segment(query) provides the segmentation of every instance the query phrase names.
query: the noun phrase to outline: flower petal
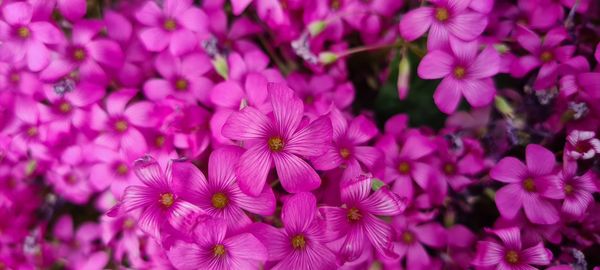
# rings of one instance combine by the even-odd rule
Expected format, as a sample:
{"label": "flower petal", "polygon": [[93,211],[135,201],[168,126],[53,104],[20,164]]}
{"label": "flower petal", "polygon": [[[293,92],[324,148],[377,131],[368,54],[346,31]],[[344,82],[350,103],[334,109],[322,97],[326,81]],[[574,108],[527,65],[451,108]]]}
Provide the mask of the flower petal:
{"label": "flower petal", "polygon": [[431,25],[433,18],[433,9],[428,7],[422,7],[410,11],[403,16],[399,26],[400,32],[402,37],[408,41],[412,41],[423,35]]}
{"label": "flower petal", "polygon": [[495,201],[498,209],[501,215],[507,219],[511,219],[515,217],[517,213],[521,208],[523,204],[523,190],[519,184],[510,184],[498,190],[495,197]]}
{"label": "flower petal", "polygon": [[272,156],[281,182],[281,183],[285,190],[291,193],[295,193],[314,190],[321,185],[321,179],[315,171],[308,163],[297,156],[286,152],[281,152]]}
{"label": "flower petal", "polygon": [[427,79],[437,79],[442,78],[450,74],[452,67],[454,63],[454,58],[447,53],[441,50],[435,50],[426,54],[423,58],[419,64],[418,69],[418,74],[420,78]]}
{"label": "flower petal", "polygon": [[138,178],[146,185],[156,189],[162,190],[168,187],[167,181],[165,176],[159,164],[153,157],[149,156],[145,156],[134,161],[134,171]]}
{"label": "flower petal", "polygon": [[529,144],[526,149],[526,161],[527,167],[530,173],[534,174],[534,176],[539,176],[546,175],[552,173],[556,163],[555,158],[553,153],[547,149],[539,145],[535,144]]}
{"label": "flower petal", "polygon": [[281,215],[282,220],[285,225],[286,231],[291,235],[307,231],[309,227],[312,223],[316,213],[316,198],[310,192],[300,192],[290,197],[284,204]]}
{"label": "flower petal", "polygon": [[246,107],[238,112],[231,114],[222,129],[222,134],[230,139],[242,141],[254,139],[266,139],[268,132],[272,129],[269,119],[260,111],[252,107]]}
{"label": "flower petal", "polygon": [[455,79],[449,77],[445,77],[436,89],[434,95],[434,99],[435,103],[440,110],[441,111],[447,114],[450,114],[454,112],[458,106],[459,102],[461,98],[461,83]]}
{"label": "flower petal", "polygon": [[479,80],[470,80],[462,82],[462,92],[468,102],[472,106],[477,108],[486,106],[490,104],[494,98],[496,90],[492,79],[490,78]]}
{"label": "flower petal", "polygon": [[236,169],[239,185],[241,190],[249,195],[256,196],[260,194],[264,187],[265,182],[273,161],[271,154],[265,145],[257,145],[247,150],[241,157]]}
{"label": "flower petal", "polygon": [[296,130],[299,124],[303,114],[303,104],[301,100],[295,96],[294,91],[284,84],[280,83],[268,83],[268,89],[273,109],[273,114],[277,124],[278,133],[289,139]]}
{"label": "flower petal", "polygon": [[368,211],[376,215],[387,216],[394,216],[402,213],[407,206],[406,198],[403,198],[396,194],[392,192],[386,187],[382,187],[376,191],[363,202],[362,206]]}
{"label": "flower petal", "polygon": [[331,138],[332,130],[331,123],[328,117],[322,116],[297,132],[290,138],[285,147],[285,151],[294,154],[306,157],[312,157],[321,155],[327,150],[323,146],[331,143]]}
{"label": "flower petal", "polygon": [[523,197],[523,207],[525,211],[526,216],[532,223],[539,224],[554,224],[560,220],[559,214],[555,206],[548,200],[539,196],[538,194],[532,193]]}
{"label": "flower petal", "polygon": [[490,172],[490,176],[492,179],[506,183],[518,183],[524,180],[527,176],[527,169],[525,165],[519,160],[513,157],[506,157],[501,160],[494,166]]}

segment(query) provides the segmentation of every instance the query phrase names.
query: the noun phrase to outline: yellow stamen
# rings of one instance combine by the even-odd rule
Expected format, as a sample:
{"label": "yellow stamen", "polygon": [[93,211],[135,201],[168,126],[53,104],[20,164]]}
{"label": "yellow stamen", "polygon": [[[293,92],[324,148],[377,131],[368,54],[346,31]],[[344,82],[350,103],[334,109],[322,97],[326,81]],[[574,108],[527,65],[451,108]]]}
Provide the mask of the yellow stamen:
{"label": "yellow stamen", "polygon": [[453,72],[453,73],[456,78],[461,79],[465,76],[466,72],[465,68],[461,66],[456,66]]}
{"label": "yellow stamen", "polygon": [[304,236],[299,234],[299,235],[294,236],[291,241],[292,247],[295,249],[302,249],[305,247],[306,243],[305,237]]}
{"label": "yellow stamen", "polygon": [[415,239],[414,235],[410,232],[408,231],[406,231],[402,233],[401,237],[403,242],[407,244],[411,244],[413,243]]}
{"label": "yellow stamen", "polygon": [[512,251],[508,251],[505,255],[505,258],[508,263],[513,264],[517,264],[519,261],[519,255],[516,251],[510,250]]}
{"label": "yellow stamen", "polygon": [[356,222],[362,219],[362,215],[360,212],[360,210],[354,207],[353,207],[349,209],[347,215],[348,220],[352,222]]}
{"label": "yellow stamen", "polygon": [[171,193],[165,193],[160,195],[160,199],[159,201],[163,206],[167,207],[167,208],[172,206],[174,202],[174,195]]}
{"label": "yellow stamen", "polygon": [[348,159],[349,155],[350,157],[350,153],[349,149],[345,148],[341,148],[340,150],[340,154],[343,159]]}
{"label": "yellow stamen", "polygon": [[536,188],[534,180],[532,178],[528,178],[523,181],[523,186],[526,191],[531,192],[535,192],[536,190]]}
{"label": "yellow stamen", "polygon": [[540,60],[543,62],[548,62],[554,59],[554,57],[553,53],[549,51],[544,51],[540,56]]}
{"label": "yellow stamen", "polygon": [[177,27],[177,23],[172,19],[166,19],[163,25],[164,29],[168,31],[172,31],[176,29]]}
{"label": "yellow stamen", "polygon": [[117,174],[121,175],[125,175],[127,174],[129,170],[126,164],[122,163],[120,163],[117,167],[116,169],[117,173]]}
{"label": "yellow stamen", "polygon": [[213,207],[220,209],[224,208],[228,203],[228,198],[225,194],[218,192],[220,193],[216,193],[212,196],[211,200]]}
{"label": "yellow stamen", "polygon": [[125,132],[128,128],[128,123],[124,120],[117,120],[114,125],[114,129],[118,132]]}
{"label": "yellow stamen", "polygon": [[17,33],[20,38],[25,39],[29,37],[30,37],[31,33],[30,31],[27,27],[23,26],[18,28]]}
{"label": "yellow stamen", "polygon": [[441,8],[436,8],[435,13],[435,17],[438,21],[443,22],[449,19],[449,13],[447,9],[445,8],[443,8],[439,7]]}
{"label": "yellow stamen", "polygon": [[224,245],[220,244],[218,244],[213,247],[213,252],[214,256],[218,257],[223,256],[226,252]]}
{"label": "yellow stamen", "polygon": [[401,162],[398,166],[398,171],[402,174],[407,174],[409,173],[411,168],[410,169],[410,164],[407,162]]}
{"label": "yellow stamen", "polygon": [[283,149],[284,145],[283,139],[279,137],[271,137],[268,141],[269,148],[273,151],[278,152],[276,151],[280,151]]}
{"label": "yellow stamen", "polygon": [[86,56],[86,52],[82,49],[80,48],[73,50],[73,58],[77,61],[81,61],[85,60]]}
{"label": "yellow stamen", "polygon": [[64,113],[68,113],[72,110],[72,106],[69,102],[65,101],[62,101],[59,106],[59,108],[60,112]]}
{"label": "yellow stamen", "polygon": [[179,79],[175,82],[175,86],[176,90],[180,91],[184,91],[188,90],[188,81],[184,79]]}

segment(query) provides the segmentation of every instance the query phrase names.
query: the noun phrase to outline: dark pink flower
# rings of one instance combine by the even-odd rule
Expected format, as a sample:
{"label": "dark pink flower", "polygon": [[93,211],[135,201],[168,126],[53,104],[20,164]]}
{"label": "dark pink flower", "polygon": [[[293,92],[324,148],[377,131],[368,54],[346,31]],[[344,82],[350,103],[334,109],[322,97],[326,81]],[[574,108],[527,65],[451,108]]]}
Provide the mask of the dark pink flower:
{"label": "dark pink flower", "polygon": [[282,229],[277,229],[266,224],[258,223],[251,225],[247,230],[251,232],[265,244],[269,252],[269,260],[277,264],[271,269],[277,269],[281,270],[290,269],[312,269],[319,270],[334,269],[337,267],[334,253],[325,246],[326,240],[325,225],[318,214],[317,210],[315,197],[311,193],[302,192],[289,197],[285,202],[282,211],[281,216],[284,226]]}
{"label": "dark pink flower", "polygon": [[476,39],[484,30],[487,24],[487,17],[483,14],[474,11],[469,9],[470,0],[430,0],[434,6],[421,7],[410,11],[402,18],[400,25],[400,30],[402,37],[409,41],[412,41],[423,35],[429,28],[428,45],[429,50],[441,49],[447,46],[449,40],[456,39],[464,41],[471,41]]}
{"label": "dark pink flower", "polygon": [[558,180],[554,172],[555,163],[556,165],[554,154],[542,146],[534,144],[529,144],[526,149],[526,165],[519,160],[513,157],[506,157],[499,161],[497,165],[489,172],[492,179],[508,184],[496,192],[496,204],[502,216],[508,219],[515,217],[519,210],[523,208],[528,219],[534,223],[541,224],[552,224],[559,221],[558,211],[554,205],[552,199],[558,199],[562,197],[562,193],[558,185]]}
{"label": "dark pink flower", "polygon": [[577,175],[577,163],[573,162],[567,162],[559,175],[560,187],[563,192],[564,201],[561,208],[563,213],[570,217],[577,218],[581,217],[586,211],[589,206],[594,200],[593,195],[592,194],[597,191],[594,182],[593,172],[589,171],[580,176]]}
{"label": "dark pink flower", "polygon": [[502,242],[492,241],[479,241],[477,245],[477,253],[475,258],[473,264],[477,266],[488,267],[499,270],[502,269],[512,270],[527,269],[534,269],[531,265],[543,266],[549,264],[552,258],[552,254],[549,250],[545,249],[543,243],[540,242],[533,246],[525,248],[521,242],[521,235],[518,227],[514,227],[506,229],[500,229],[492,231]]}
{"label": "dark pink flower", "polygon": [[491,77],[498,73],[500,64],[500,57],[496,50],[492,47],[488,47],[478,54],[478,42],[465,43],[461,42],[450,42],[452,54],[442,50],[437,50],[429,52],[422,60],[418,67],[418,76],[425,79],[436,79],[443,78],[436,90],[434,94],[434,99],[435,103],[441,111],[449,114],[455,111],[458,105],[462,95],[464,95],[467,101],[474,107],[482,107],[491,103],[495,95],[495,87]]}
{"label": "dark pink flower", "polygon": [[204,221],[197,226],[191,243],[185,242],[178,242],[169,250],[168,255],[175,268],[181,270],[207,269],[214,270],[243,269],[261,269],[268,256],[267,249],[256,237],[249,233],[232,234],[228,229],[227,222],[217,219]]}
{"label": "dark pink flower", "polygon": [[289,192],[293,193],[313,190],[320,185],[321,180],[312,167],[300,157],[313,157],[323,154],[325,150],[322,146],[331,141],[331,124],[328,118],[322,117],[309,124],[302,120],[303,112],[303,105],[301,100],[294,96],[294,91],[282,84],[269,83],[268,90],[273,110],[272,118],[252,107],[247,107],[231,115],[223,127],[222,134],[231,139],[241,141],[248,150],[242,156],[236,170],[240,187],[243,191],[255,196],[261,192],[272,165],[275,164],[282,186]]}
{"label": "dark pink flower", "polygon": [[[339,254],[343,262],[353,261],[360,257],[370,246],[374,247],[378,254],[391,259],[399,257],[393,250],[393,234],[391,226],[377,216],[393,216],[402,213],[406,207],[406,200],[390,191],[387,187],[383,187],[372,193],[372,177],[363,175],[341,184],[341,200],[343,207],[324,206],[319,208],[327,223],[328,231],[334,239],[338,239]],[[371,244],[366,247],[366,243]]]}
{"label": "dark pink flower", "polygon": [[565,146],[565,155],[573,159],[584,159],[582,160],[590,159],[596,156],[600,151],[600,140],[595,137],[595,131],[572,130],[567,137],[567,143]]}
{"label": "dark pink flower", "polygon": [[394,247],[394,251],[399,254],[400,259],[406,258],[406,269],[428,269],[431,265],[431,258],[423,246],[427,246],[436,249],[442,248],[446,245],[448,236],[446,231],[443,226],[435,222],[430,222],[421,224],[417,224],[418,221],[405,216],[396,216],[393,220],[392,225],[395,231]]}

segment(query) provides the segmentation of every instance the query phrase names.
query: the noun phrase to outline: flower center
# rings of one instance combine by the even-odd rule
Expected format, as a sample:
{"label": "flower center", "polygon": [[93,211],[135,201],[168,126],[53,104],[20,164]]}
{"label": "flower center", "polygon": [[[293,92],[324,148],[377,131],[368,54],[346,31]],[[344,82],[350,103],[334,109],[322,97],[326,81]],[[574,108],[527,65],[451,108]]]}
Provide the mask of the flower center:
{"label": "flower center", "polygon": [[188,81],[184,79],[178,79],[177,81],[176,79],[175,86],[176,90],[181,91],[187,91],[188,89]]}
{"label": "flower center", "polygon": [[176,29],[177,27],[177,23],[172,19],[166,19],[163,25],[164,29],[168,31],[172,31]]}
{"label": "flower center", "polygon": [[174,202],[174,195],[171,193],[164,193],[160,195],[159,203],[160,202],[164,207],[168,207],[167,208],[172,206]]}
{"label": "flower center", "polygon": [[80,62],[86,59],[86,54],[85,50],[81,48],[78,48],[73,51],[73,59]]}
{"label": "flower center", "polygon": [[346,148],[341,148],[340,151],[340,156],[344,159],[348,159],[350,155],[350,150]]}
{"label": "flower center", "polygon": [[438,21],[443,22],[449,19],[449,13],[447,9],[446,8],[438,7],[440,8],[436,8],[435,13],[435,17]]}
{"label": "flower center", "polygon": [[121,133],[126,131],[128,128],[128,123],[124,120],[119,120],[115,122],[114,127],[114,128],[116,131]]}
{"label": "flower center", "polygon": [[218,244],[213,247],[213,253],[215,257],[219,257],[224,255],[226,252],[224,245],[220,244]]}
{"label": "flower center", "polygon": [[409,173],[411,168],[410,169],[410,164],[407,162],[403,162],[405,161],[401,162],[400,162],[398,166],[398,171],[402,174],[407,174]]}
{"label": "flower center", "polygon": [[461,66],[458,66],[454,68],[453,72],[454,76],[458,79],[462,79],[465,76],[466,72],[465,68]]}
{"label": "flower center", "polygon": [[406,231],[402,233],[401,238],[403,242],[407,244],[411,244],[415,241],[415,237],[414,237],[413,233],[409,232],[410,231]]}
{"label": "flower center", "polygon": [[591,149],[592,149],[592,145],[588,142],[590,141],[579,141],[581,142],[577,142],[577,143],[575,146],[575,150],[580,153],[585,153]]}
{"label": "flower center", "polygon": [[536,190],[536,188],[534,180],[532,178],[528,178],[523,181],[523,187],[526,191],[531,192],[535,192]]}
{"label": "flower center", "polygon": [[543,62],[548,62],[554,59],[554,56],[552,52],[548,51],[544,51],[540,56],[540,60]]}
{"label": "flower center", "polygon": [[339,0],[333,0],[330,2],[330,6],[332,10],[338,10],[341,6],[341,1]]}
{"label": "flower center", "polygon": [[220,193],[216,193],[212,196],[211,200],[213,207],[220,209],[224,208],[228,203],[228,199],[226,195],[222,193],[218,192]]}
{"label": "flower center", "polygon": [[305,104],[309,105],[314,103],[314,96],[310,95],[308,95],[305,99],[305,101],[304,99]]}
{"label": "flower center", "polygon": [[58,108],[60,112],[66,114],[72,111],[72,106],[69,102],[65,101],[61,101],[63,102],[60,102]]}
{"label": "flower center", "polygon": [[31,33],[30,29],[24,26],[22,26],[17,29],[17,34],[20,38],[25,39],[29,37],[30,37]]}
{"label": "flower center", "polygon": [[75,185],[78,181],[78,177],[73,174],[69,174],[66,178],[66,183],[70,185]]}
{"label": "flower center", "polygon": [[356,222],[362,219],[362,215],[360,212],[360,210],[354,207],[348,209],[347,217],[350,222]]}
{"label": "flower center", "polygon": [[574,187],[570,184],[566,184],[564,187],[564,191],[566,195],[571,195],[573,193],[574,189]]}
{"label": "flower center", "polygon": [[280,137],[271,137],[268,141],[269,148],[273,151],[277,152],[282,150],[284,146],[284,144],[283,139]]}
{"label": "flower center", "polygon": [[29,127],[26,132],[29,137],[34,137],[38,135],[38,131],[37,127],[31,126],[33,127]]}
{"label": "flower center", "polygon": [[517,264],[519,261],[519,255],[516,251],[510,250],[505,255],[505,259],[508,263],[513,264]]}
{"label": "flower center", "polygon": [[16,83],[20,82],[21,76],[17,73],[12,73],[10,76],[10,80],[12,83]]}
{"label": "flower center", "polygon": [[295,249],[302,249],[305,247],[306,243],[305,237],[303,235],[299,234],[295,236],[291,239],[291,241],[292,247]]}
{"label": "flower center", "polygon": [[165,142],[166,139],[165,136],[161,135],[157,135],[159,136],[156,136],[155,141],[154,139],[155,146],[159,148],[163,146]]}
{"label": "flower center", "polygon": [[116,170],[117,174],[123,176],[127,174],[129,170],[127,165],[123,163],[121,163],[117,165]]}
{"label": "flower center", "polygon": [[454,164],[448,163],[443,166],[443,169],[446,175],[454,175],[456,172],[456,168]]}
{"label": "flower center", "polygon": [[135,223],[135,221],[131,218],[127,218],[123,223],[123,228],[126,229],[132,229],[134,227]]}

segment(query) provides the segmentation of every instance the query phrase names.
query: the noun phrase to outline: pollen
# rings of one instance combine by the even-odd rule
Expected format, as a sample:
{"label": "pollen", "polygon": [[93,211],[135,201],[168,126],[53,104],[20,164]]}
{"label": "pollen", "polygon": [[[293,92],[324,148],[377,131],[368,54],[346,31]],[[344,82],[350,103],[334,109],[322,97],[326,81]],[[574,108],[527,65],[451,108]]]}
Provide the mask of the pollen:
{"label": "pollen", "polygon": [[160,202],[164,207],[168,207],[167,208],[172,206],[174,202],[174,195],[171,193],[164,193],[160,195],[159,203]]}
{"label": "pollen", "polygon": [[443,166],[443,169],[446,175],[452,175],[456,173],[456,166],[454,164],[448,163]]}
{"label": "pollen", "polygon": [[510,250],[505,255],[505,259],[508,263],[513,264],[517,264],[519,261],[519,255],[516,251]]}
{"label": "pollen", "polygon": [[114,127],[114,128],[116,131],[121,133],[126,131],[128,128],[128,123],[124,120],[119,120],[115,122]]}
{"label": "pollen", "polygon": [[548,51],[544,51],[540,56],[540,60],[543,62],[549,62],[553,60],[554,58],[554,56],[552,52]]}
{"label": "pollen", "polygon": [[523,187],[526,191],[531,192],[535,192],[536,190],[536,186],[534,180],[532,178],[528,178],[523,181]]}
{"label": "pollen", "polygon": [[218,192],[213,195],[211,199],[211,204],[212,202],[213,207],[220,209],[221,209],[228,205],[228,198],[224,193]]}
{"label": "pollen", "polygon": [[413,233],[409,232],[410,231],[406,231],[402,233],[401,236],[402,241],[407,244],[411,244],[415,241],[415,237],[414,237]]}
{"label": "pollen", "polygon": [[21,76],[17,73],[12,73],[10,76],[10,81],[14,83],[16,83],[20,82],[21,78]]}
{"label": "pollen", "polygon": [[295,249],[301,249],[305,248],[306,244],[306,240],[304,236],[300,234],[299,234],[295,236],[291,239],[291,241],[292,247]]}
{"label": "pollen", "polygon": [[570,184],[566,184],[564,187],[564,191],[566,195],[571,195],[574,191],[574,187]]}
{"label": "pollen", "polygon": [[411,170],[410,165],[408,162],[400,162],[398,166],[398,171],[402,174],[408,174],[410,171]]}
{"label": "pollen", "polygon": [[181,91],[187,91],[188,89],[188,81],[184,79],[178,79],[177,81],[176,79],[175,86],[176,90]]}
{"label": "pollen", "polygon": [[38,131],[37,127],[31,126],[33,127],[28,128],[26,132],[29,137],[34,137],[38,135]]}
{"label": "pollen", "polygon": [[213,247],[213,253],[215,257],[219,257],[225,255],[226,251],[224,245],[220,244],[218,244]]}
{"label": "pollen", "polygon": [[66,114],[67,113],[71,112],[72,109],[72,105],[68,102],[66,101],[62,101],[59,105],[59,111]]}
{"label": "pollen", "polygon": [[30,29],[24,26],[17,28],[17,34],[20,38],[25,39],[31,36],[31,32]]}
{"label": "pollen", "polygon": [[126,229],[132,229],[135,225],[135,221],[131,218],[126,218],[128,219],[124,220],[123,224],[123,228]]}
{"label": "pollen", "polygon": [[122,175],[122,176],[127,174],[129,170],[129,169],[126,164],[122,163],[120,163],[116,168],[116,170],[117,174]]}
{"label": "pollen", "polygon": [[156,136],[156,137],[154,141],[155,146],[159,148],[163,146],[165,142],[166,139],[165,136],[161,135],[160,135]]}
{"label": "pollen", "polygon": [[177,27],[177,23],[172,19],[166,19],[163,25],[164,29],[168,31],[172,31],[176,29]]}
{"label": "pollen", "polygon": [[347,148],[341,148],[340,151],[340,155],[343,159],[347,159],[349,158],[351,153],[350,154],[350,150]]}
{"label": "pollen", "polygon": [[86,53],[83,48],[78,48],[73,51],[73,59],[77,61],[82,61],[86,59]]}
{"label": "pollen", "polygon": [[271,137],[268,141],[268,145],[271,151],[277,152],[282,150],[284,146],[284,143],[282,138],[280,137]]}
{"label": "pollen", "polygon": [[435,13],[435,17],[438,21],[443,22],[448,20],[450,15],[449,14],[448,10],[445,8],[439,7],[441,8],[436,8]]}
{"label": "pollen", "polygon": [[462,79],[465,76],[466,72],[465,68],[461,66],[458,66],[454,68],[453,72],[454,76],[458,79]]}
{"label": "pollen", "polygon": [[356,222],[362,219],[362,215],[359,209],[353,207],[348,210],[347,217],[350,222]]}

